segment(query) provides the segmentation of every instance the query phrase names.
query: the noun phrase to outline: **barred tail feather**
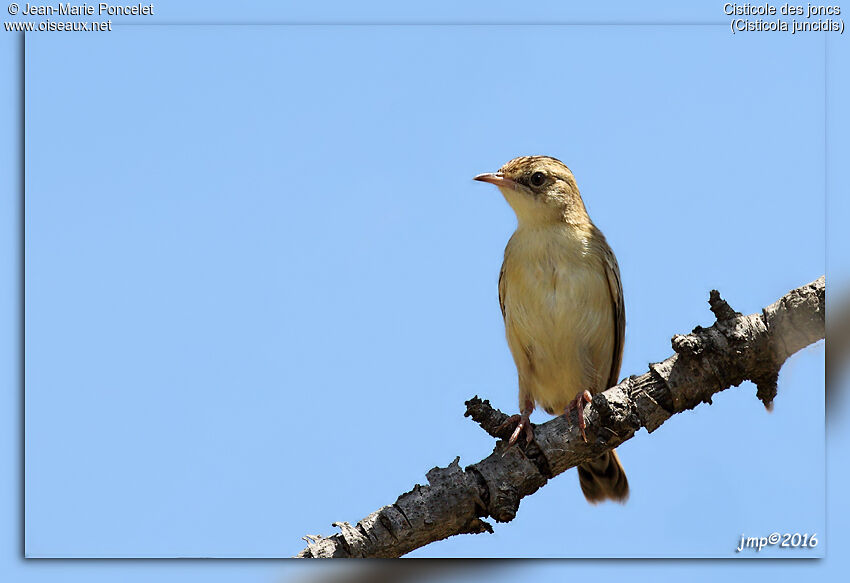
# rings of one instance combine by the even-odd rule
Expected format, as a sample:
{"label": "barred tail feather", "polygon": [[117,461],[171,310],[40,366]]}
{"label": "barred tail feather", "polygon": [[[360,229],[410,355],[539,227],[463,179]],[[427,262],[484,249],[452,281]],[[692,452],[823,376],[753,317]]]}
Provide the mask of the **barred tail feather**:
{"label": "barred tail feather", "polygon": [[591,461],[578,465],[578,472],[581,489],[588,502],[595,504],[610,499],[624,504],[629,497],[629,488],[624,469],[615,450],[611,450]]}

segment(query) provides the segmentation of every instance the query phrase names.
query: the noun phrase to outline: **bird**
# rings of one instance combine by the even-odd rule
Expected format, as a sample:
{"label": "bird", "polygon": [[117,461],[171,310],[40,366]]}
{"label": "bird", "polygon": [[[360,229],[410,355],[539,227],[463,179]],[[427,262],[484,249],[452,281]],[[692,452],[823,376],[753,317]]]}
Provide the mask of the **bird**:
{"label": "bird", "polygon": [[[474,180],[496,185],[516,215],[517,227],[506,246],[498,282],[498,293],[507,341],[518,372],[520,414],[510,416],[504,425],[517,423],[507,445],[512,446],[524,431],[527,444],[533,440],[533,429],[529,417],[537,405],[551,415],[569,415],[576,410],[582,438],[586,441],[584,407],[594,394],[616,385],[622,361],[625,330],[625,308],[618,262],[603,234],[591,221],[571,170],[557,158],[536,155],[517,157],[504,164],[497,172],[476,175]],[[592,505],[609,499],[624,504],[629,495],[628,479],[616,451],[612,449],[592,460],[578,465],[579,482],[585,497]]]}

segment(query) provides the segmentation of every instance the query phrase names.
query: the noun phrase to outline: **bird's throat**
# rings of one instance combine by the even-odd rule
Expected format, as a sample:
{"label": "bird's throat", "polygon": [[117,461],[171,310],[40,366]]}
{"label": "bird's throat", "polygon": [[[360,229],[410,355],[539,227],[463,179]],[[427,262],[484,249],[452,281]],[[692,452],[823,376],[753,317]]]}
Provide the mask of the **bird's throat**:
{"label": "bird's throat", "polygon": [[499,187],[502,194],[515,213],[520,228],[527,227],[534,228],[563,223],[563,213],[561,209],[549,205],[529,192]]}

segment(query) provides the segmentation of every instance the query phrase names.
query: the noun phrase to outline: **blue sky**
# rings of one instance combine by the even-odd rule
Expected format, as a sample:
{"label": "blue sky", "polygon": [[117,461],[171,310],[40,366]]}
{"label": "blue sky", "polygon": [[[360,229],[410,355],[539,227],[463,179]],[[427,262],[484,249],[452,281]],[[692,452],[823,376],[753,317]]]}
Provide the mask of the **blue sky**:
{"label": "blue sky", "polygon": [[[589,210],[619,257],[626,297],[627,329],[623,377],[670,355],[670,336],[711,322],[707,290],[717,287],[735,309],[749,314],[825,272],[824,190],[840,191],[842,177],[830,174],[844,138],[833,128],[824,165],[824,37],[769,34],[731,37],[727,26],[277,26],[120,26],[106,36],[29,34],[26,44],[26,552],[31,557],[286,557],[300,550],[304,533],[331,534],[333,520],[355,521],[409,489],[434,465],[473,463],[490,453],[493,441],[463,415],[463,401],[476,393],[508,412],[516,409],[516,379],[496,300],[498,266],[515,218],[496,190],[470,180],[518,154],[557,155],[573,169]],[[644,431],[619,449],[633,489],[629,505],[590,507],[582,500],[574,470],[558,477],[521,505],[517,519],[489,536],[456,537],[414,552],[414,556],[732,557],[741,533],[817,532],[823,542],[817,550],[763,550],[758,556],[821,556],[841,540],[826,521],[824,492],[823,343],[795,355],[782,370],[775,412],[767,415],[748,384],[719,395],[713,404],[675,417],[650,437]],[[145,563],[137,575],[270,578],[293,568],[274,563],[227,563],[223,570],[196,563]],[[557,21],[726,22],[713,3],[711,9],[670,12],[553,12]],[[281,8],[237,14],[215,4],[204,12],[202,22],[283,20]],[[476,12],[447,14],[430,21],[421,10],[372,19],[383,22],[475,21]],[[8,271],[16,273],[16,191],[3,200],[9,235]],[[78,563],[64,569],[78,577],[113,577],[123,563]],[[36,582],[67,565],[9,561],[21,576]],[[828,38],[830,70],[847,70],[843,37]],[[487,22],[542,21],[501,6],[487,12]],[[6,33],[3,67],[15,74],[17,41]],[[840,102],[847,85],[831,73],[828,105]],[[193,21],[188,7],[158,16],[164,23]],[[17,142],[7,140],[5,162],[15,176]],[[831,128],[846,127],[846,115],[830,109]],[[16,92],[4,89],[14,131]],[[15,330],[15,287],[4,298]],[[847,469],[830,464],[829,480],[841,480]],[[5,445],[15,470],[16,432]],[[5,411],[18,422],[14,400]],[[10,355],[20,337],[7,337]]]}

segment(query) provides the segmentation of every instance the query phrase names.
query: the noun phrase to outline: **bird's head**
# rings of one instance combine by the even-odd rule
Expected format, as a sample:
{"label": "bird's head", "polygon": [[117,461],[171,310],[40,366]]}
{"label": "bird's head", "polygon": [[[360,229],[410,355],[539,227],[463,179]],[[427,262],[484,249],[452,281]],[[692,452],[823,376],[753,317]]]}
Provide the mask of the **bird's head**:
{"label": "bird's head", "polygon": [[523,156],[511,160],[502,166],[497,172],[477,175],[474,180],[491,183],[498,187],[515,212],[521,225],[544,224],[550,222],[584,223],[589,220],[573,175],[569,168],[558,159],[547,156]]}

